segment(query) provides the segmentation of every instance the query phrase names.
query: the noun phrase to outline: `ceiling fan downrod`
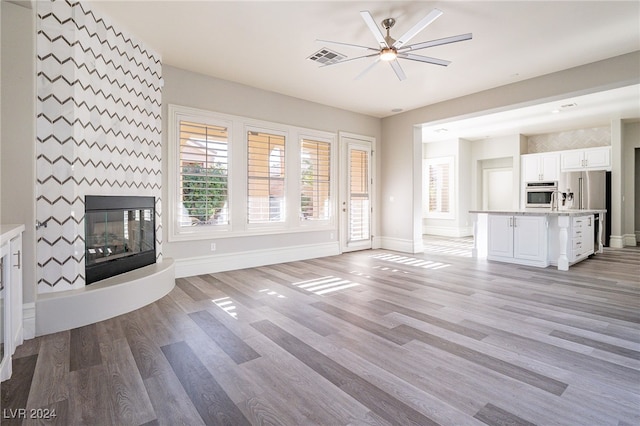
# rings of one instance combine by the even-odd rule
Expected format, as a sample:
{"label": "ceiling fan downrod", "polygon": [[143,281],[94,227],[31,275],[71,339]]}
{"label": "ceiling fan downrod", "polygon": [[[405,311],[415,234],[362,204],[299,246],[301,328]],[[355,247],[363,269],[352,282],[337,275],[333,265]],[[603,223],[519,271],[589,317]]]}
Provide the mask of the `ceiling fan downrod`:
{"label": "ceiling fan downrod", "polygon": [[386,31],[386,35],[385,40],[387,42],[388,46],[392,46],[393,44],[396,40],[391,37],[390,34],[390,29],[395,25],[396,21],[394,18],[389,18],[385,19],[381,22],[382,26]]}
{"label": "ceiling fan downrod", "polygon": [[396,40],[390,36],[390,30],[396,22],[394,18],[387,18],[382,21],[382,25],[385,30],[386,28],[386,35],[385,40],[388,46],[381,49],[380,55],[380,59],[384,61],[391,61],[396,59],[397,55],[397,50],[393,47],[392,47]]}

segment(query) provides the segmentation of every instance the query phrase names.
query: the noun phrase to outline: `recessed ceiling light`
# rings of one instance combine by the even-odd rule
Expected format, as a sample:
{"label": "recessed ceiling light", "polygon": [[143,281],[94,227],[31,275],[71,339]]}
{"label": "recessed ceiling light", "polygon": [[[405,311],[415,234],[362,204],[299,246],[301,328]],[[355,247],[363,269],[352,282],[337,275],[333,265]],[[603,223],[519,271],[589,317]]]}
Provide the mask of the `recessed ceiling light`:
{"label": "recessed ceiling light", "polygon": [[554,114],[556,114],[560,112],[560,111],[559,109],[556,109],[549,111]]}
{"label": "recessed ceiling light", "polygon": [[576,107],[578,105],[575,103],[569,103],[567,104],[561,105],[561,109],[564,109]]}
{"label": "recessed ceiling light", "polygon": [[401,108],[395,108],[390,111],[396,113],[398,112],[402,112],[404,110]]}
{"label": "recessed ceiling light", "polygon": [[441,129],[436,129],[435,132],[438,133],[444,133],[448,132],[448,129],[444,128],[439,128]]}

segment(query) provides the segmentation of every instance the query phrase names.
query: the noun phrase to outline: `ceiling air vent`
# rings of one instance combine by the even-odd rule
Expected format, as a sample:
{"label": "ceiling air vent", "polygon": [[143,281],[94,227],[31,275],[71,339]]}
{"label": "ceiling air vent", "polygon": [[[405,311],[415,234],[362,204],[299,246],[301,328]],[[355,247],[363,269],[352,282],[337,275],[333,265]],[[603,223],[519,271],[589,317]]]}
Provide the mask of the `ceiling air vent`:
{"label": "ceiling air vent", "polygon": [[308,59],[322,65],[329,65],[337,62],[342,60],[346,58],[346,55],[344,55],[326,48],[323,48],[307,58]]}

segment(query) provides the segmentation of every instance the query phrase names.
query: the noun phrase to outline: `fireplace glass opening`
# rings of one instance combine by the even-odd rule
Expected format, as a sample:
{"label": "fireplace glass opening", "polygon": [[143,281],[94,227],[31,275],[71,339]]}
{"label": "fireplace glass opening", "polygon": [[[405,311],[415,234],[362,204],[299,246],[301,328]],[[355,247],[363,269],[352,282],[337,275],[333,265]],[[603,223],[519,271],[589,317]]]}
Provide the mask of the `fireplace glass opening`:
{"label": "fireplace glass opening", "polygon": [[85,261],[86,285],[97,281],[155,263],[155,197],[87,196],[85,200]]}

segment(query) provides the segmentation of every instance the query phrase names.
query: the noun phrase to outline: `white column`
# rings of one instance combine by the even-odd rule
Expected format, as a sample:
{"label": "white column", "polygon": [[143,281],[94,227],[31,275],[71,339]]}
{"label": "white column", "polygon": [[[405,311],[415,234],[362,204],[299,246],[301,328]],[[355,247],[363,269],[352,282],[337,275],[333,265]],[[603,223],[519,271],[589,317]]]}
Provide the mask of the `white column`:
{"label": "white column", "polygon": [[568,254],[569,250],[568,243],[568,229],[570,222],[570,217],[566,215],[558,215],[559,235],[559,257],[557,262],[558,266],[558,270],[567,271],[569,268],[569,263]]}

